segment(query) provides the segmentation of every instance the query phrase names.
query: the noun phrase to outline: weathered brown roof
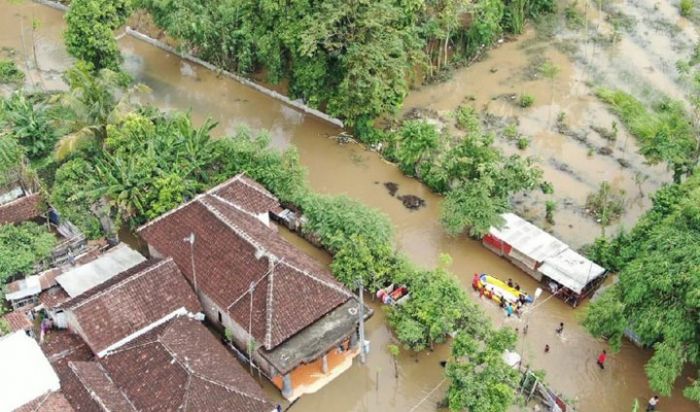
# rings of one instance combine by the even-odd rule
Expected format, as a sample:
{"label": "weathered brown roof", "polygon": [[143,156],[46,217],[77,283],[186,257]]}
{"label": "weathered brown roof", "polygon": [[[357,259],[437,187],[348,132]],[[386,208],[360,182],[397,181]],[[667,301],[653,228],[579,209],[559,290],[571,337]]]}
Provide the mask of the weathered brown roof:
{"label": "weathered brown roof", "polygon": [[100,360],[112,383],[109,387],[116,388],[127,397],[138,411],[185,411],[270,412],[274,407],[266,398],[259,386],[234,358],[201,323],[186,316],[180,316],[130,342]]}
{"label": "weathered brown roof", "polygon": [[278,214],[283,210],[278,199],[264,187],[257,182],[241,174],[211,189],[209,193],[213,195],[217,195],[232,201],[248,212],[255,214],[269,213]]}
{"label": "weathered brown roof", "polygon": [[46,290],[56,285],[57,285],[56,278],[64,271],[60,268],[52,268],[38,274],[41,287],[42,290]]}
{"label": "weathered brown roof", "polygon": [[[218,306],[227,310],[237,323],[247,329],[252,323],[252,335],[269,350],[275,347],[351,298],[352,294],[340,284],[320,264],[279,236],[276,230],[265,225],[248,210],[238,204],[241,199],[229,198],[224,184],[139,229],[141,236],[161,253],[172,257],[188,278],[193,282],[190,245],[182,240],[195,233],[194,257],[198,288],[212,299]],[[253,285],[253,302],[251,313],[250,290]]]}
{"label": "weathered brown roof", "polygon": [[11,331],[13,332],[21,330],[30,330],[34,326],[24,311],[18,309],[3,316],[3,319],[6,320]]}
{"label": "weathered brown roof", "polygon": [[120,411],[118,412],[136,411],[135,407],[122,391],[116,385],[109,376],[103,366],[96,362],[69,362],[69,367],[78,380],[84,387],[94,402],[101,406],[105,411]]}
{"label": "weathered brown roof", "polygon": [[33,193],[19,198],[15,200],[0,206],[0,224],[12,223],[16,223],[28,220],[36,217],[42,214],[43,210],[43,199],[39,193]]}
{"label": "weathered brown roof", "polygon": [[61,388],[61,392],[73,407],[76,410],[83,412],[101,412],[101,410],[91,397],[85,388],[80,382],[70,368],[68,364],[72,361],[87,361],[92,359],[93,355],[89,348],[79,336],[66,330],[49,330],[46,335],[41,347],[59,377]]}
{"label": "weathered brown roof", "polygon": [[98,354],[122,339],[148,326],[179,309],[184,307],[187,311],[194,313],[201,311],[201,307],[194,292],[171,258],[160,261],[152,260],[144,262],[124,272],[64,303],[60,307],[73,314],[79,326],[76,330],[90,347],[94,353]]}
{"label": "weathered brown roof", "polygon": [[64,289],[59,286],[55,286],[43,291],[39,295],[39,301],[46,309],[51,309],[69,300],[70,296],[66,293]]}
{"label": "weathered brown roof", "polygon": [[16,409],[15,412],[73,412],[75,410],[70,404],[61,392],[52,392],[34,400],[34,401],[24,405],[20,408]]}

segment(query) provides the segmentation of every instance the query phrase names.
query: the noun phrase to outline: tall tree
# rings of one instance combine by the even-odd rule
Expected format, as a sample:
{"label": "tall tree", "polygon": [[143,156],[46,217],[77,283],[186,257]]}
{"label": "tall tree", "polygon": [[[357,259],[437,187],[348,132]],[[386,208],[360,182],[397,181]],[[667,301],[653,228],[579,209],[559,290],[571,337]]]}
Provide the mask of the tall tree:
{"label": "tall tree", "polygon": [[123,59],[114,36],[114,30],[123,25],[130,13],[131,0],[73,0],[66,16],[67,26],[64,36],[67,49],[71,55],[90,64],[93,71],[98,71],[105,68],[118,71]]}

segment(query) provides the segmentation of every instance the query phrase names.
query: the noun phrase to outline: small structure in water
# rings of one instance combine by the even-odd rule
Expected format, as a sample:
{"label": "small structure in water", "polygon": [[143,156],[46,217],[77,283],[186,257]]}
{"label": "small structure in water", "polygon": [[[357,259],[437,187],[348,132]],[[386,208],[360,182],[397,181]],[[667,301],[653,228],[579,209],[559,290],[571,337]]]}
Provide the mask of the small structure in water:
{"label": "small structure in water", "polygon": [[575,307],[586,298],[591,296],[606,278],[607,270],[581,255],[559,240],[513,213],[506,213],[501,216],[506,222],[502,228],[492,227],[482,240],[482,244],[497,254],[506,258],[512,263],[539,281],[545,284],[552,293],[557,295],[569,304]]}

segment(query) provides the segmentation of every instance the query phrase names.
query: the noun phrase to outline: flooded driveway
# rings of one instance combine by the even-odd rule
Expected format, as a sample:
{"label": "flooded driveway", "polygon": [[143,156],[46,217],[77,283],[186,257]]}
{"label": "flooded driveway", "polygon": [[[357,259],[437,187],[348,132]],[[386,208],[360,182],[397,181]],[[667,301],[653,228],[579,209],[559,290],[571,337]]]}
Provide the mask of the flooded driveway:
{"label": "flooded driveway", "polygon": [[[316,191],[335,194],[344,193],[386,213],[396,227],[397,247],[417,264],[434,267],[441,252],[453,256],[452,269],[465,289],[469,289],[473,272],[486,272],[513,279],[530,293],[538,286],[532,279],[473,240],[446,236],[438,223],[440,199],[417,181],[404,177],[398,170],[361,146],[353,144],[341,145],[329,138],[342,130],[292,109],[235,82],[183,61],[175,56],[125,36],[120,42],[126,57],[126,68],[139,80],[151,87],[153,103],[165,109],[189,110],[198,121],[209,115],[219,122],[217,133],[223,134],[243,125],[268,131],[277,147],[297,146],[303,164],[308,168],[311,185]],[[629,411],[635,397],[644,400],[651,396],[642,368],[650,353],[626,344],[620,353],[610,356],[606,371],[599,371],[594,359],[606,343],[592,338],[578,324],[578,318],[585,308],[574,310],[545,293],[530,317],[527,337],[520,334],[519,351],[533,368],[546,370],[547,379],[565,398],[573,400],[580,411]],[[396,379],[393,360],[386,347],[392,340],[379,307],[375,315],[367,324],[371,350],[366,367],[357,362],[352,368],[318,393],[304,397],[292,406],[292,411],[434,411],[446,388],[439,362],[447,358],[448,346],[442,345],[434,351],[415,356],[405,352],[398,358],[398,375]],[[28,2],[19,5],[2,2],[0,46],[12,47],[24,56],[31,37],[31,18],[42,22],[35,36],[40,72],[35,73],[35,83],[41,76],[48,87],[56,83],[56,72],[65,69],[70,63],[61,44],[62,16],[60,12]],[[450,86],[437,86],[410,97],[409,103],[430,104],[449,110],[462,100],[452,93],[475,94],[485,103],[493,92],[469,87],[477,72],[497,62],[502,69],[495,73],[506,76],[512,61],[517,65],[517,42],[505,45],[492,53],[491,60],[456,73]],[[384,182],[398,183],[398,195],[413,194],[426,200],[426,206],[417,211],[408,211],[397,198],[388,194]],[[530,150],[543,156],[553,156],[567,144],[556,137],[541,137],[541,144],[535,144],[535,130],[533,125],[533,144]],[[670,399],[662,398],[663,410],[678,412],[697,411],[697,406],[684,399],[678,389]],[[523,330],[524,321],[506,318],[496,306],[481,300],[480,305],[495,322]],[[570,93],[570,83],[576,76],[576,68],[562,69],[560,94]],[[605,173],[607,163],[597,160],[586,178],[592,181],[597,174],[623,173],[614,168]],[[583,221],[572,221],[576,224],[568,233],[575,236],[586,228]],[[548,94],[532,86],[539,102],[547,102]],[[558,337],[554,330],[562,320],[565,324],[564,336]],[[309,247],[310,252],[327,262],[329,257]],[[570,218],[562,212],[555,217],[564,225]],[[579,190],[562,188],[556,188],[575,197]],[[530,115],[541,119],[541,109],[536,106]],[[545,355],[542,349],[548,343],[552,350]],[[604,116],[607,112],[600,110],[590,116]],[[557,182],[554,171],[549,171],[552,180]],[[280,396],[268,387],[271,396]],[[521,127],[529,127],[524,119]]]}

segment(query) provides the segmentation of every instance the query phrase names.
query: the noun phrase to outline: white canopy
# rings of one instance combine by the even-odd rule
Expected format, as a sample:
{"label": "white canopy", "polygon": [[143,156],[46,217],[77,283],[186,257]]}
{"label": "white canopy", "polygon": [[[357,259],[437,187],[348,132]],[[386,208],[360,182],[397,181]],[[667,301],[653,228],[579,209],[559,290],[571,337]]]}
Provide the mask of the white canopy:
{"label": "white canopy", "polygon": [[538,270],[545,275],[577,293],[581,293],[587,283],[605,273],[605,269],[569,248],[555,256],[546,258]]}
{"label": "white canopy", "polygon": [[0,411],[12,411],[46,394],[60,389],[59,379],[51,365],[35,340],[29,337],[21,330],[1,338],[0,339],[0,365],[2,365],[2,373],[0,373],[0,388],[2,388],[2,396],[0,396]]}
{"label": "white canopy", "polygon": [[93,261],[57,276],[56,280],[70,297],[74,297],[86,291],[91,288],[100,284],[120,273],[129,269],[146,260],[141,254],[128,247],[126,244],[120,244]]}

